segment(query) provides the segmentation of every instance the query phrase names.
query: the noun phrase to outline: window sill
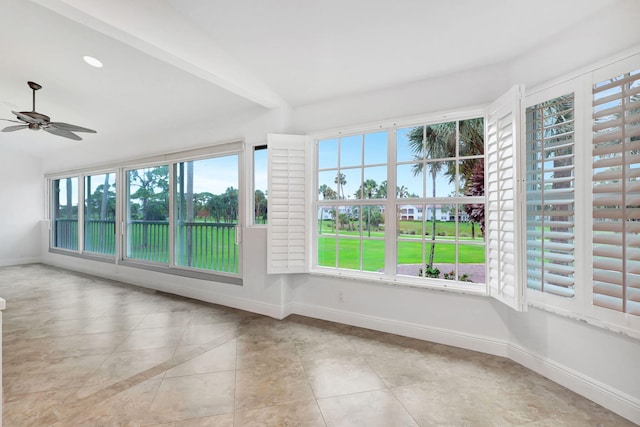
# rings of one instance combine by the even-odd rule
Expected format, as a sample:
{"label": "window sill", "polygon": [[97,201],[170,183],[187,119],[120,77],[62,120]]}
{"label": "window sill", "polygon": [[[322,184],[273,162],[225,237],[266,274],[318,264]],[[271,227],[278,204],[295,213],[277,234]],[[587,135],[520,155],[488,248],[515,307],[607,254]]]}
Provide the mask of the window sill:
{"label": "window sill", "polygon": [[334,269],[328,269],[317,267],[310,271],[311,275],[335,278],[346,280],[355,280],[364,282],[381,284],[389,286],[408,287],[465,294],[479,296],[487,296],[486,284],[482,283],[472,285],[467,282],[439,279],[422,279],[405,276],[393,276],[381,274],[357,272],[348,270]]}
{"label": "window sill", "polygon": [[177,267],[171,267],[167,265],[158,265],[130,260],[122,260],[116,261],[115,256],[104,255],[89,253],[81,253],[74,251],[55,248],[49,248],[49,252],[51,253],[94,261],[101,262],[135,268],[167,274],[197,279],[234,285],[243,285],[243,279],[240,277],[222,274],[217,272],[212,272],[204,270],[193,270]]}

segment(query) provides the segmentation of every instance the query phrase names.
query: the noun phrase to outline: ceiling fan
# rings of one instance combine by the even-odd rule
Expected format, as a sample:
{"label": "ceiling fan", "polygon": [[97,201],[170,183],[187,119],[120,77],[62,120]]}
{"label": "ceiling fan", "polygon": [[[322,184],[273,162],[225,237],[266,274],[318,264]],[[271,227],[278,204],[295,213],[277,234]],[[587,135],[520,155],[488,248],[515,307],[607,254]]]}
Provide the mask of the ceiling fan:
{"label": "ceiling fan", "polygon": [[51,122],[49,116],[36,112],[35,107],[35,92],[43,87],[37,83],[29,81],[28,85],[33,91],[33,106],[32,111],[26,111],[20,112],[12,111],[19,121],[7,119],[0,119],[2,120],[21,124],[5,127],[1,132],[11,132],[23,129],[37,130],[41,129],[49,133],[75,140],[82,140],[82,138],[72,132],[77,132],[98,133],[94,130],[66,123],[58,122]]}

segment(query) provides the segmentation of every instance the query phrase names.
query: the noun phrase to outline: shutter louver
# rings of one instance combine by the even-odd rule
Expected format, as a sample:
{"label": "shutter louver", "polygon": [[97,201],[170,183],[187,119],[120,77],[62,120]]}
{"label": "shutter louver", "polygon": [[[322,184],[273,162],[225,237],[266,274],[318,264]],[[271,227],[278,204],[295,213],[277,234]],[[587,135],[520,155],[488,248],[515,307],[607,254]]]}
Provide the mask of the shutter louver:
{"label": "shutter louver", "polygon": [[487,202],[485,216],[485,224],[488,254],[487,279],[488,290],[490,295],[518,311],[526,311],[526,304],[521,270],[520,241],[518,231],[520,223],[519,189],[518,152],[517,142],[520,137],[522,86],[516,86],[492,104],[487,111],[486,138],[486,194]]}
{"label": "shutter louver", "polygon": [[268,165],[268,213],[267,272],[270,274],[299,273],[307,271],[307,238],[305,214],[306,204],[306,136],[290,135],[268,134],[268,141],[269,158]]}
{"label": "shutter louver", "polygon": [[526,238],[527,250],[527,286],[532,289],[565,297],[574,297],[575,250],[574,237],[574,95],[570,94],[529,107],[526,112],[526,204],[527,226]]}
{"label": "shutter louver", "polygon": [[596,84],[593,88],[593,296],[593,305],[640,316],[640,69]]}

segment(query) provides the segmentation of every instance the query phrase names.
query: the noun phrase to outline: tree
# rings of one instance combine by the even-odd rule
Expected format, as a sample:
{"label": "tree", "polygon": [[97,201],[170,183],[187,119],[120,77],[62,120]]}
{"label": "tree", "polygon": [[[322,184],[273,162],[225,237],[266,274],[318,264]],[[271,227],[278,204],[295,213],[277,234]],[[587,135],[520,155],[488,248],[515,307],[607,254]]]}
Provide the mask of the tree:
{"label": "tree", "polygon": [[[440,159],[455,156],[456,145],[456,122],[449,122],[423,127],[417,127],[411,130],[409,134],[409,145],[414,154],[415,160],[432,159]],[[432,180],[433,197],[436,198],[436,190],[437,178],[445,163],[440,161],[424,162],[420,161],[415,164],[412,169],[414,175],[422,174],[425,164],[428,169]],[[431,246],[428,264],[428,268],[432,268],[435,254],[436,222],[436,206],[434,203],[432,217]],[[455,179],[455,164],[454,166],[453,175],[451,169],[447,171],[451,180]],[[452,162],[447,162],[451,165]]]}
{"label": "tree", "polygon": [[346,182],[346,177],[344,174],[340,173],[334,180],[334,181],[338,186],[338,197],[339,199],[343,199],[345,198],[344,189],[344,185],[346,185],[347,181]]}
{"label": "tree", "polygon": [[372,179],[366,180],[354,194],[354,197],[358,199],[373,198],[377,196],[378,187],[376,181]]}
{"label": "tree", "polygon": [[138,189],[130,195],[130,200],[141,200],[139,219],[146,220],[166,220],[168,213],[169,182],[168,166],[160,166],[158,167],[140,170],[134,170],[130,172],[130,186]]}
{"label": "tree", "polygon": [[267,214],[267,198],[265,194],[262,190],[256,189],[255,192],[254,198],[255,218],[256,223],[258,220],[258,218],[262,218],[263,222],[266,218]]}

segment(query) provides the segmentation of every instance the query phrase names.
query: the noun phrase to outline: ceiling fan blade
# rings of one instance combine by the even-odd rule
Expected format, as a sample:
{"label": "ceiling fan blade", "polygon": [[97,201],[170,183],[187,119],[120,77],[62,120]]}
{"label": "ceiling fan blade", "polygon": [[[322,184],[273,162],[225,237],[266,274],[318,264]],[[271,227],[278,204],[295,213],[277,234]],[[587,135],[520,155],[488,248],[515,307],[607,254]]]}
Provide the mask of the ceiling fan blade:
{"label": "ceiling fan blade", "polygon": [[23,122],[15,120],[7,119],[0,118],[0,120],[5,121],[16,123],[18,123],[22,124]]}
{"label": "ceiling fan blade", "polygon": [[16,131],[21,129],[25,129],[29,127],[29,125],[28,124],[24,124],[22,125],[17,125],[5,127],[6,128],[2,129],[2,132],[11,132]]}
{"label": "ceiling fan blade", "polygon": [[80,132],[97,133],[97,131],[90,129],[70,124],[59,122],[52,122],[48,125],[61,130],[76,132]]}
{"label": "ceiling fan blade", "polygon": [[82,138],[69,131],[48,126],[49,127],[43,127],[42,129],[49,133],[56,135],[79,141],[83,139]]}
{"label": "ceiling fan blade", "polygon": [[13,114],[17,116],[16,117],[24,122],[29,123],[37,124],[39,122],[38,121],[31,117],[27,115],[20,113],[21,112],[12,111]]}

